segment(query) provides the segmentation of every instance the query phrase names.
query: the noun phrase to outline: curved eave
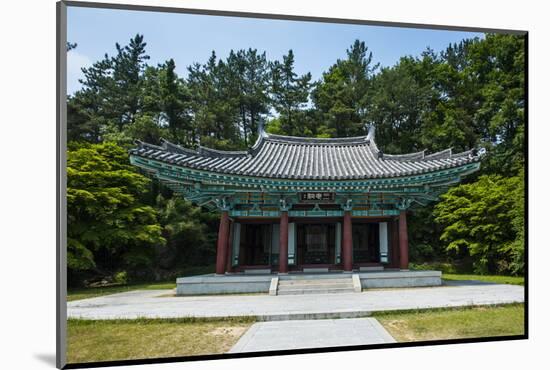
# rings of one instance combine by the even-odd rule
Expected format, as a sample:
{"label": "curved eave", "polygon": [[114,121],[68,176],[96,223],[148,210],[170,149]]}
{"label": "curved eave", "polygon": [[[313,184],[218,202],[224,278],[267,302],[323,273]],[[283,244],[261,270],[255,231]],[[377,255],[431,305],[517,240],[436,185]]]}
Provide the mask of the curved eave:
{"label": "curved eave", "polygon": [[163,139],[162,146],[157,146],[140,142],[137,148],[130,150],[131,155],[165,163],[174,166],[213,173],[225,176],[244,176],[254,178],[265,178],[275,180],[337,181],[352,180],[385,179],[424,174],[462,166],[471,163],[478,162],[483,155],[474,150],[453,154],[451,148],[439,152],[426,155],[425,151],[399,155],[384,154],[378,150],[375,142],[367,137],[335,138],[304,138],[263,134],[249,151],[223,151],[202,147],[197,150],[186,149]]}
{"label": "curved eave", "polygon": [[[192,155],[185,155],[152,149],[138,152],[132,151],[131,156],[164,163],[170,166],[185,168],[192,170],[206,171],[214,174],[231,176],[232,175],[256,178],[265,178],[274,180],[323,181],[363,180],[396,178],[414,175],[427,174],[447,169],[460,167],[472,163],[478,163],[482,157],[465,156],[466,155],[450,159],[435,159],[427,161],[419,161],[411,162],[387,159],[382,161],[384,167],[374,162],[364,162],[371,172],[365,175],[359,175],[360,171],[354,168],[357,164],[350,160],[343,164],[335,164],[341,168],[339,172],[344,173],[354,172],[354,175],[341,175],[319,176],[303,175],[299,169],[307,161],[307,157],[290,168],[285,169],[281,168],[284,163],[269,162],[268,158],[256,159],[249,155],[244,158],[222,157],[204,157],[198,154]],[[265,170],[261,171],[256,168],[261,167],[279,168],[275,174]],[[322,164],[316,164],[316,166],[335,166],[329,159]]]}
{"label": "curved eave", "polygon": [[131,163],[151,173],[164,180],[190,184],[201,183],[216,184],[254,190],[270,189],[295,190],[321,189],[356,190],[366,191],[378,189],[389,189],[398,187],[417,186],[441,186],[459,181],[463,177],[478,170],[480,165],[480,161],[472,161],[456,166],[445,166],[437,170],[418,173],[413,173],[401,176],[354,179],[309,179],[287,178],[275,178],[218,172],[182,166],[132,154],[130,156]]}

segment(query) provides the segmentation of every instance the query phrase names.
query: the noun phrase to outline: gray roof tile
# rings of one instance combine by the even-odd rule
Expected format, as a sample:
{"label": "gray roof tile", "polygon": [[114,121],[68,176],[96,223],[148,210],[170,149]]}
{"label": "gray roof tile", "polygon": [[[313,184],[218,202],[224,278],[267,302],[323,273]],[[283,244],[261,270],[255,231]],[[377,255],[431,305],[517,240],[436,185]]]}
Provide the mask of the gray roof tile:
{"label": "gray roof tile", "polygon": [[483,152],[472,150],[455,154],[449,149],[428,155],[423,151],[414,153],[393,155],[380,153],[373,136],[342,138],[304,138],[267,134],[263,134],[249,151],[222,151],[201,147],[196,151],[163,140],[163,146],[157,146],[140,142],[137,147],[130,151],[131,155],[153,159],[185,167],[206,170],[213,172],[275,178],[331,180],[394,177],[431,172],[446,168],[455,167],[480,160]]}

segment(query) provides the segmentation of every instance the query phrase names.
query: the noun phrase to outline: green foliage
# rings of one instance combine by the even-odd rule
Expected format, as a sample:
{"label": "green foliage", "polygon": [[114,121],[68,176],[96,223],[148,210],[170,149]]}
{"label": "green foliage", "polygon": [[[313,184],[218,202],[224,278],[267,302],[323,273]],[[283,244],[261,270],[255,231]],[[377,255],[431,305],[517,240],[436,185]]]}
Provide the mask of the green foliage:
{"label": "green foliage", "polygon": [[127,284],[128,282],[128,275],[126,271],[118,271],[114,276],[114,283],[121,285]]}
{"label": "green foliage", "polygon": [[427,143],[422,140],[426,127],[426,122],[434,110],[435,101],[438,93],[434,88],[437,77],[435,70],[439,62],[432,52],[426,51],[421,58],[403,57],[394,67],[382,69],[373,79],[371,96],[368,102],[367,121],[374,124],[377,128],[376,135],[378,145],[383,148],[386,153],[404,153],[417,151],[427,148],[431,150],[440,148],[434,145],[440,136],[444,137],[445,133],[441,133],[436,136],[432,136],[432,140]]}
{"label": "green foliage", "polygon": [[155,143],[159,141],[161,135],[174,141],[190,146],[194,145],[195,130],[192,122],[191,99],[191,92],[183,79],[179,78],[175,72],[175,61],[171,59],[157,67],[147,67],[144,72],[143,105],[142,117],[148,117],[147,126],[140,128],[144,131],[131,133],[131,137],[147,139],[147,132],[151,135],[149,142]]}
{"label": "green foliage", "polygon": [[327,127],[327,131],[338,137],[365,135],[364,121],[367,105],[370,98],[370,91],[373,75],[379,65],[372,65],[372,52],[368,52],[368,47],[357,39],[347,52],[347,59],[337,61],[323,76],[322,80],[316,86],[312,94],[313,102],[322,115],[322,121]]}
{"label": "green foliage", "polygon": [[207,63],[203,65],[196,63],[188,68],[189,75],[188,83],[192,93],[192,107],[198,139],[201,143],[208,142],[211,147],[220,149],[228,145],[234,148],[240,146],[239,128],[236,123],[240,118],[239,96],[234,93],[235,84],[229,73],[228,65],[218,58],[213,51]]}
{"label": "green foliage", "polygon": [[76,238],[70,237],[67,238],[67,266],[70,270],[77,271],[83,271],[90,270],[96,267],[93,254],[91,250],[77,240],[78,236],[79,235],[75,235]]}
{"label": "green foliage", "polygon": [[271,87],[273,106],[280,116],[282,130],[289,135],[300,135],[300,122],[298,117],[301,110],[308,101],[309,95],[311,76],[310,72],[299,77],[294,70],[294,54],[292,50],[289,50],[288,54],[284,56],[282,62],[276,61],[271,64]]}
{"label": "green foliage", "polygon": [[133,122],[137,113],[141,110],[142,104],[141,94],[143,85],[142,73],[145,67],[145,61],[150,58],[145,53],[146,44],[143,40],[143,36],[138,34],[125,46],[115,45],[117,50],[116,56],[111,57],[106,54],[103,59],[94,63],[91,67],[82,69],[84,77],[81,81],[83,88],[68,99],[68,134],[69,140],[85,140],[93,142],[102,141],[102,136],[106,128],[111,125],[121,131],[126,124]]}
{"label": "green foliage", "polygon": [[139,198],[147,192],[150,180],[136,172],[135,168],[129,164],[127,152],[115,144],[109,143],[80,145],[73,142],[67,153],[68,258],[68,268],[76,272],[94,269],[101,271],[112,271],[120,267],[134,269],[146,267],[153,257],[153,246],[164,243],[156,212],[153,208],[142,203]]}
{"label": "green foliage", "polygon": [[435,220],[445,227],[440,239],[445,242],[447,251],[458,253],[466,250],[475,260],[474,265],[477,273],[523,273],[523,257],[519,251],[523,249],[521,230],[510,227],[514,219],[518,217],[517,204],[523,201],[522,177],[503,178],[497,175],[481,176],[477,182],[456,186],[442,196],[442,200],[434,209]]}
{"label": "green foliage", "polygon": [[157,195],[156,208],[159,209],[159,219],[163,227],[163,235],[168,242],[163,246],[159,250],[157,263],[160,268],[167,269],[184,266],[201,266],[209,264],[215,257],[215,241],[217,236],[216,229],[218,218],[216,214],[205,212],[180,197],[173,197],[167,199],[161,195]]}
{"label": "green foliage", "polygon": [[409,255],[410,260],[419,263],[425,261],[433,262],[435,260],[445,259],[446,255],[444,248],[439,239],[443,228],[435,222],[433,212],[434,204],[428,204],[427,206],[415,210],[413,217],[408,217]]}
{"label": "green foliage", "polygon": [[514,205],[510,212],[511,216],[511,225],[512,229],[515,234],[515,239],[503,246],[503,254],[510,256],[510,261],[508,264],[508,270],[514,274],[523,274],[525,266],[525,262],[524,258],[525,254],[525,185],[524,172],[522,169],[515,181],[515,191],[511,195],[514,200]]}
{"label": "green foliage", "polygon": [[231,51],[226,61],[226,77],[229,81],[230,91],[238,106],[239,116],[238,126],[244,140],[244,145],[251,145],[251,140],[256,134],[260,121],[269,110],[269,82],[268,63],[265,52],[259,54],[256,49],[248,49],[248,51],[240,50],[236,52]]}

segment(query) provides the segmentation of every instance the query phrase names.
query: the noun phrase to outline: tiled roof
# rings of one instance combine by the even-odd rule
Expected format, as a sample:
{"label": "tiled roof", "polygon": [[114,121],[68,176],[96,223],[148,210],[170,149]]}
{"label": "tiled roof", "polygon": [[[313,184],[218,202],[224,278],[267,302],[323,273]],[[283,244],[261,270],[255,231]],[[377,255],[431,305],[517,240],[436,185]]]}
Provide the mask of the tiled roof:
{"label": "tiled roof", "polygon": [[431,172],[443,169],[461,166],[468,163],[479,161],[483,154],[482,150],[472,150],[456,154],[450,149],[428,155],[423,151],[415,153],[395,155],[383,154],[376,145],[373,134],[367,136],[343,138],[302,138],[262,133],[254,146],[249,151],[222,151],[201,147],[196,150],[187,149],[166,141],[160,146],[139,142],[137,147],[131,150],[131,155],[160,161],[183,167],[221,173],[260,177],[292,179],[325,180],[360,179],[396,177]]}

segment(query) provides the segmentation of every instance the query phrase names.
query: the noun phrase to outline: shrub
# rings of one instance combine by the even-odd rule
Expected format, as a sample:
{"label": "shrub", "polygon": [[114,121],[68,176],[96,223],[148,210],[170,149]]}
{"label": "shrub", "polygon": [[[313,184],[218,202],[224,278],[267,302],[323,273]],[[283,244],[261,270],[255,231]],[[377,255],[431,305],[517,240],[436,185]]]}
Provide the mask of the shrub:
{"label": "shrub", "polygon": [[434,212],[436,222],[440,223],[444,228],[441,238],[446,244],[446,249],[448,253],[457,255],[465,251],[472,257],[476,273],[485,274],[490,273],[523,274],[523,226],[524,212],[518,205],[524,202],[523,185],[523,172],[516,177],[506,178],[497,175],[481,176],[477,182],[460,185],[451,189],[442,196],[442,201],[436,205]]}

